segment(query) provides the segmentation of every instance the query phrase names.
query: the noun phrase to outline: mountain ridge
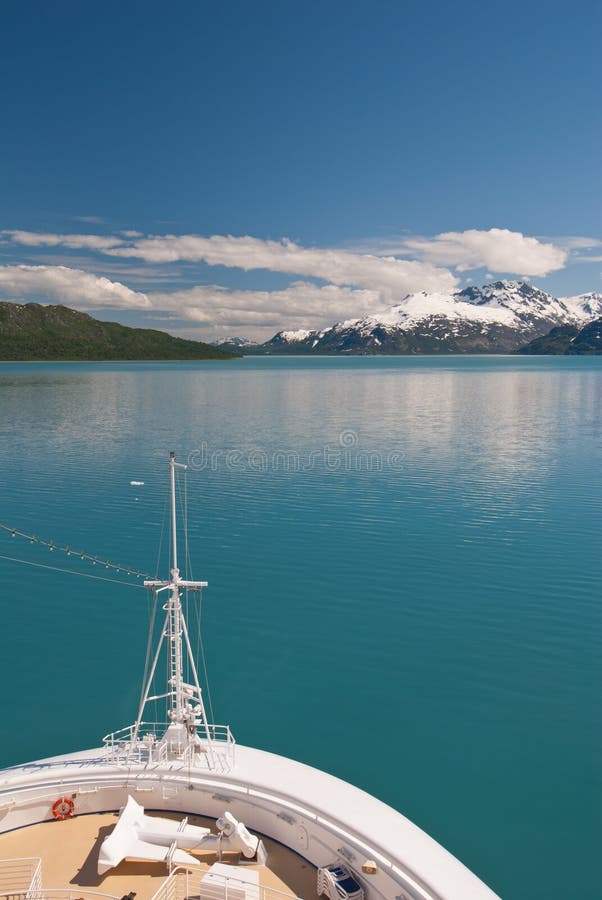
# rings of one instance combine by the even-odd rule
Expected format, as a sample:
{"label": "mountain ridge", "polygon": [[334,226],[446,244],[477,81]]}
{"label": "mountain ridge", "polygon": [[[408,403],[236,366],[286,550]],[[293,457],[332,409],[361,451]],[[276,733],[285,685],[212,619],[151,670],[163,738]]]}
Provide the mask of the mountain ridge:
{"label": "mountain ridge", "polygon": [[268,341],[254,348],[244,348],[243,352],[249,354],[289,354],[293,353],[324,354],[336,353],[355,354],[452,353],[513,353],[532,340],[545,335],[554,327],[583,324],[598,316],[602,316],[602,294],[592,293],[572,297],[558,298],[525,282],[501,280],[480,287],[474,286],[449,294],[418,292],[405,297],[398,303],[379,313],[339,322],[323,330],[281,330]]}
{"label": "mountain ridge", "polygon": [[235,359],[237,355],[201,342],[182,339],[154,329],[133,328],[116,323],[98,320],[87,314],[62,305],[45,305],[36,303],[18,304],[0,300],[0,361],[55,361],[79,360],[83,361],[122,360],[176,360]]}
{"label": "mountain ridge", "polygon": [[535,339],[518,350],[519,354],[532,355],[602,355],[602,316],[589,322],[581,328],[575,325],[567,325],[554,328],[546,335]]}

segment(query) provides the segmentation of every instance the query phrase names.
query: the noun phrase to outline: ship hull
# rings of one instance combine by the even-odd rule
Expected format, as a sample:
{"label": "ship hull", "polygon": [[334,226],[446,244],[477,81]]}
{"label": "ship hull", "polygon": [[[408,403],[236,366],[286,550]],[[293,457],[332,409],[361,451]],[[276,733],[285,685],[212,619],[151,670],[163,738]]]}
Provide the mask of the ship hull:
{"label": "ship hull", "polygon": [[148,810],[172,811],[217,818],[227,809],[254,831],[278,841],[318,868],[343,858],[359,874],[367,859],[376,862],[376,873],[361,875],[368,900],[496,900],[497,895],[455,857],[397,811],[363,791],[331,775],[289,759],[249,747],[237,746],[234,759],[220,767],[191,766],[173,760],[151,764],[115,762],[104,748],[60,756],[0,771],[0,833],[52,819],[52,805],[59,796],[73,797],[75,816],[120,809],[130,794]]}

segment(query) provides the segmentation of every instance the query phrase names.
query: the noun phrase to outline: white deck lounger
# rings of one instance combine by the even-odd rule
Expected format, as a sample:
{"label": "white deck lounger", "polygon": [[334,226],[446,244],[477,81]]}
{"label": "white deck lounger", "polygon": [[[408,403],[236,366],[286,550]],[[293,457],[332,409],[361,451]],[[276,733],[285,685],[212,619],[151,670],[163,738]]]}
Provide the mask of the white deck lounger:
{"label": "white deck lounger", "polygon": [[127,802],[121,811],[113,832],[102,842],[98,863],[98,874],[102,875],[126,859],[138,859],[152,861],[167,861],[169,856],[175,864],[196,865],[199,861],[183,850],[199,848],[204,838],[210,833],[210,829],[187,824],[187,818],[179,822],[169,819],[148,816],[144,814],[144,809],[129,795]]}

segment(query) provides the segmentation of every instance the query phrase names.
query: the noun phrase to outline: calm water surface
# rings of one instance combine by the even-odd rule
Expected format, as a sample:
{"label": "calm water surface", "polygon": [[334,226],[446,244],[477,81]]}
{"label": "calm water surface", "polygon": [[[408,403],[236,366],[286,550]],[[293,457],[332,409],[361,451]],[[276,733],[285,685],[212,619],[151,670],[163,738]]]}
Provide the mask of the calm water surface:
{"label": "calm water surface", "polygon": [[[600,898],[602,874],[598,853],[602,831],[600,672],[600,572],[602,359],[464,358],[249,359],[230,363],[168,364],[5,364],[0,367],[1,522],[153,572],[165,503],[168,450],[192,462],[188,480],[194,574],[209,581],[202,610],[215,721],[231,723],[238,740],[300,759],[350,780],[397,807],[462,859],[507,900]],[[97,744],[104,733],[133,721],[143,665],[148,609],[145,591],[33,568],[0,558],[2,617],[0,636],[2,765]],[[0,534],[0,555],[97,574],[105,571],[18,540]]]}

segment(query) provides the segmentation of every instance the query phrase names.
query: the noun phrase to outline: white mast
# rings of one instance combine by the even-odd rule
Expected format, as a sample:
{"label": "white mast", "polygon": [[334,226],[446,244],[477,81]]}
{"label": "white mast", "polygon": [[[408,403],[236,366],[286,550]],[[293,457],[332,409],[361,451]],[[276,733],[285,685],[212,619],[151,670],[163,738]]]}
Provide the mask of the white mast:
{"label": "white mast", "polygon": [[[170,722],[159,743],[164,745],[169,755],[181,758],[194,756],[197,751],[207,752],[211,760],[213,756],[213,736],[206,716],[197,672],[181,602],[181,589],[201,590],[208,582],[183,580],[178,567],[178,556],[175,475],[176,467],[186,470],[186,465],[176,462],[175,453],[171,450],[170,457],[172,555],[171,580],[150,580],[144,582],[145,586],[153,589],[157,594],[165,590],[169,591],[169,598],[163,606],[166,615],[160,638],[144,690],[132,736],[133,743],[137,742],[143,722],[144,707],[151,700],[166,698],[168,703],[168,715]],[[169,675],[166,693],[153,697],[149,696],[164,640],[167,644]],[[193,684],[185,683],[183,677],[183,665],[184,651],[187,655]],[[201,736],[196,732],[201,729]]]}
{"label": "white mast", "polygon": [[176,466],[186,469],[186,465],[175,463],[175,451],[170,451],[171,510],[172,550],[171,586],[170,584],[171,596],[168,605],[168,643],[170,659],[170,677],[169,682],[172,689],[172,706],[169,712],[172,721],[183,721],[181,717],[184,706],[183,701],[182,652],[182,612],[179,587],[180,577],[177,558],[177,529],[175,475]]}

